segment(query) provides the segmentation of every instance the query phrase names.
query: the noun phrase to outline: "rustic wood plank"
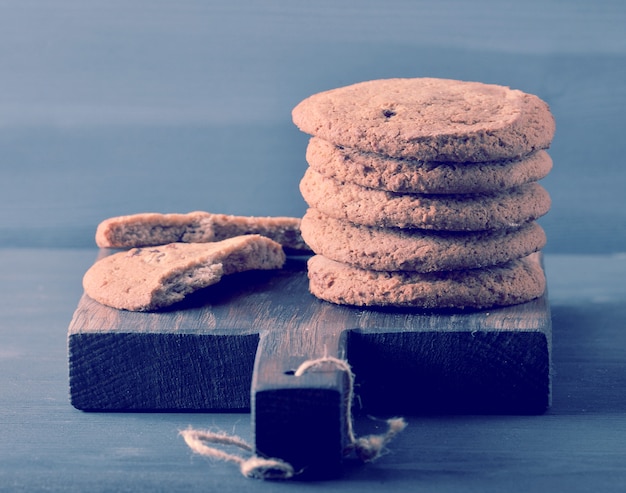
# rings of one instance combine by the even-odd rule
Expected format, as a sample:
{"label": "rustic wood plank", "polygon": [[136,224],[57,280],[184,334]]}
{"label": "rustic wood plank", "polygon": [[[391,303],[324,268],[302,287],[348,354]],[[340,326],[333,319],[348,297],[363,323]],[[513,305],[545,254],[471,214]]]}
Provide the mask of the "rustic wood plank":
{"label": "rustic wood plank", "polygon": [[83,295],[69,329],[70,394],[73,406],[83,410],[185,411],[252,410],[256,449],[259,454],[281,457],[298,469],[335,474],[346,443],[348,380],[346,373],[330,368],[296,377],[293,372],[302,362],[328,355],[349,360],[356,378],[356,398],[352,411],[379,415],[441,413],[542,413],[550,405],[551,323],[547,296],[523,305],[484,311],[431,311],[372,309],[338,306],[315,299],[308,293],[305,258],[290,258],[285,269],[278,272],[250,272],[233,275],[162,313],[128,313],[103,306]]}
{"label": "rustic wood plank", "polygon": [[[547,291],[543,297],[528,303],[509,307],[468,312],[433,312],[426,314],[415,314],[408,310],[364,310],[348,338],[348,357],[353,367],[359,392],[360,401],[367,412],[376,414],[479,413],[541,413],[549,407],[551,402],[551,350],[552,328]],[[536,255],[535,260],[540,261],[540,256]]]}
{"label": "rustic wood plank", "polygon": [[280,331],[269,330],[262,334],[255,364],[251,391],[252,397],[252,415],[256,452],[264,456],[280,457],[288,461],[296,470],[305,472],[312,471],[317,475],[335,475],[348,442],[349,376],[345,371],[326,365],[297,376],[296,371],[302,363],[329,356],[341,359],[346,359],[347,317],[341,317],[342,313],[329,304],[313,303],[314,309],[302,314],[298,321]]}
{"label": "rustic wood plank", "polygon": [[[293,277],[294,272],[302,272],[303,264],[297,260],[290,260],[286,268],[278,272],[248,272],[227,277],[220,283],[195,294],[168,310],[151,313],[121,311],[100,304],[83,295],[69,327],[68,347],[69,353],[70,393],[73,406],[83,410],[248,410],[250,406],[250,386],[259,333],[273,326],[279,328],[288,323],[294,315],[276,296],[283,290],[292,291],[289,285],[298,279]],[[292,295],[291,299],[294,306],[300,305],[300,300]]]}

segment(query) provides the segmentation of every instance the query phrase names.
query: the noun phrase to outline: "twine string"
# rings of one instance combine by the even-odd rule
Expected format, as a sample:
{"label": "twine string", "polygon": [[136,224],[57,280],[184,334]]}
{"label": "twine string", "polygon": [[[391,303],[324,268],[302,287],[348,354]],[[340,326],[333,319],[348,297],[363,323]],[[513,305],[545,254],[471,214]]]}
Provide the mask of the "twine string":
{"label": "twine string", "polygon": [[[229,435],[223,432],[215,432],[207,430],[195,430],[191,428],[179,432],[194,453],[207,457],[233,463],[239,466],[240,471],[245,477],[257,479],[289,479],[297,474],[293,467],[288,463],[278,458],[263,458],[254,454],[254,448],[243,439],[235,435]],[[294,373],[294,377],[299,377],[310,371],[329,365],[346,373],[349,380],[346,410],[347,433],[349,443],[345,453],[353,452],[362,462],[371,462],[377,459],[387,451],[386,446],[392,439],[406,427],[406,421],[400,417],[386,419],[387,430],[384,434],[366,436],[357,438],[354,433],[352,410],[352,404],[354,397],[354,375],[347,361],[330,356],[325,356],[317,359],[304,361]],[[253,455],[246,457],[234,453],[230,453],[209,444],[233,446]]]}
{"label": "twine string", "polygon": [[275,458],[265,458],[253,455],[247,458],[237,454],[226,452],[218,448],[207,445],[212,444],[231,445],[239,448],[247,452],[253,452],[253,447],[240,437],[233,435],[228,435],[223,432],[214,432],[206,430],[195,430],[190,428],[179,432],[194,453],[207,457],[233,463],[239,466],[241,473],[246,477],[256,479],[288,479],[294,476],[295,472],[292,466],[286,462]]}
{"label": "twine string", "polygon": [[369,435],[358,438],[355,436],[353,423],[352,410],[352,403],[354,399],[354,384],[355,376],[350,366],[346,360],[330,356],[324,356],[317,359],[304,361],[294,373],[294,376],[300,376],[311,370],[324,366],[330,365],[346,373],[349,379],[346,412],[347,432],[349,444],[347,448],[347,452],[354,451],[356,456],[364,462],[373,462],[386,452],[386,445],[399,433],[406,427],[406,423],[404,419],[400,417],[396,417],[385,420],[388,427],[385,433],[378,435]]}

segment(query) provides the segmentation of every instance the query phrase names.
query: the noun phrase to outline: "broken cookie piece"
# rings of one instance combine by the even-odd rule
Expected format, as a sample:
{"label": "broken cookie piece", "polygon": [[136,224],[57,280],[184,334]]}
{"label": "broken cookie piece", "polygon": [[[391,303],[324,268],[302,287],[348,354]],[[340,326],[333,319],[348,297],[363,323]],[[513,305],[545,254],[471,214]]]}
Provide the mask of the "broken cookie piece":
{"label": "broken cookie piece", "polygon": [[257,234],[267,237],[279,243],[287,250],[309,251],[300,234],[300,219],[291,217],[251,217],[209,213],[209,212],[196,211],[186,214],[176,214],[144,213],[114,217],[102,221],[98,226],[96,233],[96,244],[102,248],[128,248],[152,246],[176,242],[189,243],[199,243],[214,242],[242,235]]}
{"label": "broken cookie piece", "polygon": [[222,276],[244,271],[278,269],[285,265],[285,254],[280,244],[268,238],[258,235],[243,235],[217,242],[205,243],[171,243],[156,247],[136,248],[108,256],[96,262],[84,275],[83,284],[86,294],[98,302],[119,309],[134,311],[152,311],[174,304],[193,292],[219,282]]}

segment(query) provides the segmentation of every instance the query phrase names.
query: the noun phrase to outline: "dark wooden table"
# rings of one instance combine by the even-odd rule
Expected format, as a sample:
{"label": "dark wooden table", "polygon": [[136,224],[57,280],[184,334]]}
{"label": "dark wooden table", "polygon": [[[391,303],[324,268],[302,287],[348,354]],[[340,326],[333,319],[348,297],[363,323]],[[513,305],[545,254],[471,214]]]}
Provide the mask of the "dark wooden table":
{"label": "dark wooden table", "polygon": [[[438,2],[314,3],[232,1],[219,6],[199,1],[173,2],[41,2],[6,2],[0,6],[0,286],[0,492],[165,491],[399,491],[554,492],[623,491],[626,487],[626,170],[623,116],[626,112],[626,5],[618,1]],[[390,453],[368,466],[348,461],[340,478],[319,482],[269,483],[244,479],[234,466],[193,456],[177,432],[189,426],[223,430],[251,440],[250,415],[243,413],[87,413],[73,409],[68,400],[67,328],[82,292],[81,277],[99,253],[92,240],[96,224],[106,217],[143,211],[180,212],[195,210],[254,215],[302,215],[305,206],[296,187],[305,169],[305,138],[290,123],[290,110],[299,100],[315,92],[361,80],[397,76],[432,76],[479,80],[509,85],[539,95],[551,105],[559,127],[551,152],[556,167],[544,183],[554,199],[552,211],[541,221],[550,239],[545,254],[553,322],[553,405],[547,413],[539,416],[496,415],[406,416],[409,427],[390,444]],[[358,417],[356,432],[368,432],[374,425],[367,417]]]}

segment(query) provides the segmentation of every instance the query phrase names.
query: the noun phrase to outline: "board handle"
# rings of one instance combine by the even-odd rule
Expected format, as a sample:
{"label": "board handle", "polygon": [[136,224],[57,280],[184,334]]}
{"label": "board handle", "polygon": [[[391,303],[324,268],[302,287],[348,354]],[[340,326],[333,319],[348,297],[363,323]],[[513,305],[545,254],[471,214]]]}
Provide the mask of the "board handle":
{"label": "board handle", "polygon": [[316,330],[314,326],[304,329],[301,325],[297,331],[285,330],[269,330],[261,333],[259,345],[256,356],[251,389],[251,411],[255,442],[255,453],[263,457],[280,459],[291,464],[299,478],[322,477],[331,477],[338,475],[348,440],[348,426],[350,401],[350,375],[333,365],[320,365],[296,376],[296,371],[304,362],[326,357],[345,359],[347,339],[346,331],[336,330]]}

